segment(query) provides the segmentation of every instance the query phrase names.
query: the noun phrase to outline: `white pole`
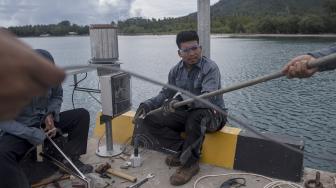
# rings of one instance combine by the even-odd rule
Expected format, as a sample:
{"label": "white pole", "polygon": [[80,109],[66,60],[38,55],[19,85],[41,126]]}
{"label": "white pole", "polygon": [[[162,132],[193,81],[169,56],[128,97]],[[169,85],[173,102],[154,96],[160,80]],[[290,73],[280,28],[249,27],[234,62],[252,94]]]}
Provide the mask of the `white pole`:
{"label": "white pole", "polygon": [[210,0],[198,0],[198,10],[197,14],[198,20],[198,34],[200,38],[200,45],[202,46],[203,50],[203,55],[209,58],[210,58]]}

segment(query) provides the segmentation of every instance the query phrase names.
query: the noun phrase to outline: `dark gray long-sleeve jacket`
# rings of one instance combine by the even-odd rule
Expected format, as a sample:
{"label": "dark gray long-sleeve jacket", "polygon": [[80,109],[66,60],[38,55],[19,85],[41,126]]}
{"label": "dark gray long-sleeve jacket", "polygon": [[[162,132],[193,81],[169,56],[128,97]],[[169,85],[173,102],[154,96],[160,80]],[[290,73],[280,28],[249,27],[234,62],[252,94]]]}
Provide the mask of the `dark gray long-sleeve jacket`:
{"label": "dark gray long-sleeve jacket", "polygon": [[[173,85],[188,91],[196,95],[199,95],[217,90],[221,88],[221,77],[219,69],[215,62],[203,56],[192,68],[189,72],[186,67],[182,61],[175,65],[170,71],[168,77],[168,84]],[[163,88],[157,96],[147,100],[143,102],[150,106],[151,110],[161,107],[165,99],[169,99],[173,97],[177,92],[173,90],[167,88]],[[223,95],[218,95],[207,99],[212,103],[218,106],[222,109],[226,111],[225,104],[224,105]],[[194,102],[193,108],[208,108],[207,106],[200,103]]]}
{"label": "dark gray long-sleeve jacket", "polygon": [[[316,51],[308,53],[310,55],[316,58],[318,58],[329,55],[335,53],[336,53],[336,44],[335,44],[331,46],[327,48],[326,48]],[[319,67],[319,71],[323,71],[332,70],[336,69],[336,61],[335,63],[326,65],[326,66]]]}
{"label": "dark gray long-sleeve jacket", "polygon": [[38,125],[42,122],[44,117],[49,114],[53,114],[55,121],[59,121],[59,115],[61,107],[63,95],[63,90],[61,84],[60,86],[54,87],[48,90],[48,93],[44,96],[38,97],[34,97],[29,105],[23,108],[20,114],[13,120],[8,121],[0,122],[0,135],[5,132],[19,137],[25,139],[29,142],[33,144],[38,144],[43,142],[45,138],[45,135],[43,131],[37,127],[33,127],[34,125]]}

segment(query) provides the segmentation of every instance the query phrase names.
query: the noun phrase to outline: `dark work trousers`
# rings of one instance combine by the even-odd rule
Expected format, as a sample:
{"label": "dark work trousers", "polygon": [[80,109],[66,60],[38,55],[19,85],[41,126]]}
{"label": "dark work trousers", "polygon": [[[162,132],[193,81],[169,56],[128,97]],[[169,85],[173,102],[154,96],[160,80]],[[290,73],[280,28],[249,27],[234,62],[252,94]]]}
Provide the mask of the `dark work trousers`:
{"label": "dark work trousers", "polygon": [[[26,153],[32,146],[30,143],[25,140],[15,136],[9,134],[5,134],[0,137],[0,188],[29,188],[30,184],[25,174],[20,166],[19,161],[24,157]],[[78,156],[86,153],[87,142],[89,125],[89,113],[84,109],[75,109],[60,113],[60,121],[61,122],[54,124],[64,132],[69,133],[69,141],[67,145],[64,150],[68,154],[74,155]]]}
{"label": "dark work trousers", "polygon": [[[187,165],[187,166],[199,161],[201,149],[205,134],[206,130],[212,129],[210,132],[214,132],[221,129],[225,125],[226,121],[226,117],[222,114],[216,113],[208,109],[195,109],[188,111],[180,110],[164,115],[162,111],[155,113],[146,116],[142,124],[146,129],[150,135],[154,137],[160,144],[162,148],[163,147],[172,150],[178,151],[180,154],[180,159],[183,165]],[[184,140],[181,136],[181,132],[185,132],[185,137]]]}
{"label": "dark work trousers", "polygon": [[68,141],[65,146],[64,145],[63,151],[66,155],[72,158],[79,158],[79,156],[86,153],[87,148],[88,132],[89,128],[90,120],[89,112],[82,108],[78,108],[80,109],[76,109],[67,111],[60,113],[60,121],[55,123],[55,127],[59,128],[64,133],[68,133]]}

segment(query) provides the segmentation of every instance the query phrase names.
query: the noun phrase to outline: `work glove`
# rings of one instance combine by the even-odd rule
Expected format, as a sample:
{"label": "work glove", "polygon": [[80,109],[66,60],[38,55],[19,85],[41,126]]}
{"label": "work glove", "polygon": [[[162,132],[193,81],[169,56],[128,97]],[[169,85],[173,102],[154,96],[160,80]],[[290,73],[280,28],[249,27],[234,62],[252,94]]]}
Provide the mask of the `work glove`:
{"label": "work glove", "polygon": [[146,116],[146,115],[151,109],[149,105],[145,103],[141,103],[138,108],[133,119],[132,123],[135,124],[136,124],[139,118],[142,118]]}
{"label": "work glove", "polygon": [[170,98],[172,99],[166,99],[163,104],[162,107],[162,111],[164,116],[166,116],[171,113],[174,113],[175,112],[175,108],[172,106],[176,103],[181,101],[175,98]]}
{"label": "work glove", "polygon": [[211,109],[205,109],[198,112],[200,112],[199,116],[202,117],[201,122],[202,125],[206,127],[206,132],[210,133],[215,132],[223,128],[227,120],[226,115],[224,115],[220,113],[215,110]]}
{"label": "work glove", "polygon": [[[184,94],[180,93],[181,94],[176,95],[176,97],[173,97],[176,99],[180,101],[184,101],[185,100],[190,99],[190,97]],[[193,108],[194,106],[194,102],[190,102],[192,103],[189,103],[179,108],[181,108],[187,110],[189,110]]]}

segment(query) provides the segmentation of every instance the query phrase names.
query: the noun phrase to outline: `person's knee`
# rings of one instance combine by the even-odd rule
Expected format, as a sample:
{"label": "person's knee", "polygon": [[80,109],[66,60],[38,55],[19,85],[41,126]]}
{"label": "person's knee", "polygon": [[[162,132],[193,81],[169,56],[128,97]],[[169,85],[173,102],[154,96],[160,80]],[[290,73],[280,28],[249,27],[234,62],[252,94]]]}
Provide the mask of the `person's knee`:
{"label": "person's knee", "polygon": [[88,122],[90,121],[90,115],[88,111],[89,110],[87,110],[83,108],[79,108],[75,110],[77,111],[76,112],[77,116],[84,120]]}
{"label": "person's knee", "polygon": [[186,123],[185,132],[188,134],[193,133],[199,135],[201,134],[201,125],[200,123],[196,123],[192,124],[193,123],[188,123],[187,125]]}
{"label": "person's knee", "polygon": [[199,121],[191,121],[187,123],[185,127],[185,130],[186,134],[190,135],[191,134],[200,136],[202,131],[201,132],[201,127],[203,126],[201,122]]}
{"label": "person's knee", "polygon": [[204,118],[204,114],[205,110],[202,109],[198,110],[193,111],[189,114],[185,129],[186,129],[186,132],[190,132],[191,131],[196,132],[200,132],[202,124],[202,119]]}
{"label": "person's knee", "polygon": [[78,108],[77,107],[76,112],[82,116],[89,116],[89,114],[88,110],[87,110],[84,108]]}
{"label": "person's knee", "polygon": [[189,117],[191,119],[195,121],[201,121],[204,117],[205,116],[207,115],[208,109],[200,109],[192,111],[191,110]]}
{"label": "person's knee", "polygon": [[159,121],[158,120],[157,116],[151,114],[151,115],[146,116],[140,123],[140,124],[151,127],[161,126]]}

